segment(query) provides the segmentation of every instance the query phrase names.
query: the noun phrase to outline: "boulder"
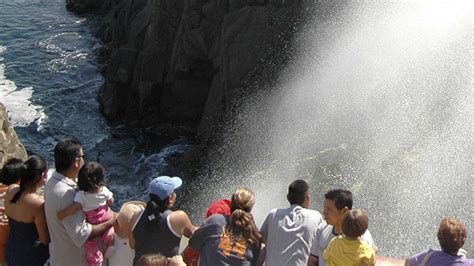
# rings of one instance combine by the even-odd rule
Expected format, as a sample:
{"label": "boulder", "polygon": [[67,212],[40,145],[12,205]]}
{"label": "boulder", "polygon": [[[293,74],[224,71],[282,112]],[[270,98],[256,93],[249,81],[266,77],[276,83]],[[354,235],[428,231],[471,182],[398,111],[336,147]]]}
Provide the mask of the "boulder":
{"label": "boulder", "polygon": [[0,102],[0,167],[1,169],[6,160],[13,157],[22,159],[26,159],[27,155],[26,151],[23,145],[19,139],[14,129],[9,120],[7,115],[7,111],[4,105]]}

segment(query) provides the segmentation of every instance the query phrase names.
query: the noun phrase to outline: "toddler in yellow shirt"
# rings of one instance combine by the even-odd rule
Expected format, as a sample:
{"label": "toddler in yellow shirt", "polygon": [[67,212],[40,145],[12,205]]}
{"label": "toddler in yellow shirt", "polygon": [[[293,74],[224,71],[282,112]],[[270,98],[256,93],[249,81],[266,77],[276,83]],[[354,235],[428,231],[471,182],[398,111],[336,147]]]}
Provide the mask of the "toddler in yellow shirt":
{"label": "toddler in yellow shirt", "polygon": [[333,238],[324,252],[323,257],[328,266],[352,266],[365,265],[370,266],[375,265],[375,252],[373,248],[362,240],[361,237],[368,228],[368,215],[363,209],[355,209],[347,212],[343,220],[342,228],[343,230],[343,235]]}

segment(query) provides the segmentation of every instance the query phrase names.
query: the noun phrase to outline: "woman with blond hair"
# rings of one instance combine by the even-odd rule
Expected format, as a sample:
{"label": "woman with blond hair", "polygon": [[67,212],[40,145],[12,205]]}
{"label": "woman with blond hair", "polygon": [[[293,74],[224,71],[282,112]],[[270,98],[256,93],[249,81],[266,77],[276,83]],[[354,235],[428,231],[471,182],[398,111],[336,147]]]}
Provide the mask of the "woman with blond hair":
{"label": "woman with blond hair", "polygon": [[262,241],[261,235],[255,224],[251,211],[255,202],[255,197],[253,192],[245,188],[240,188],[232,195],[231,204],[231,215],[214,214],[204,221],[203,225],[198,229],[194,233],[189,241],[189,245],[200,252],[199,265],[257,265],[259,255]]}

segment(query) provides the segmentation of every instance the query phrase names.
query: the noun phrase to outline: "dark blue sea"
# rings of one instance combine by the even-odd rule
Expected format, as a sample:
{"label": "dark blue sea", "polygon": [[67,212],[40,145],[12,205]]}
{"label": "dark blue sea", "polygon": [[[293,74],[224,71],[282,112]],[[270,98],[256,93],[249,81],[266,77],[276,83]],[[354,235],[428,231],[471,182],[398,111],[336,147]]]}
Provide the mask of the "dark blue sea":
{"label": "dark blue sea", "polygon": [[74,136],[81,140],[85,148],[87,160],[102,162],[109,173],[109,186],[118,200],[117,207],[126,200],[144,198],[150,177],[162,174],[171,174],[171,170],[167,169],[166,157],[182,152],[189,146],[184,138],[162,140],[157,137],[161,133],[148,130],[133,130],[120,125],[110,126],[100,112],[97,96],[99,88],[104,82],[95,53],[102,45],[92,32],[98,25],[98,21],[92,17],[75,15],[66,10],[64,1],[49,0],[33,1],[13,0],[15,1],[0,1],[0,101],[6,105],[9,115],[18,135],[30,154],[38,154],[46,158],[53,166],[53,149],[56,142],[65,136]]}

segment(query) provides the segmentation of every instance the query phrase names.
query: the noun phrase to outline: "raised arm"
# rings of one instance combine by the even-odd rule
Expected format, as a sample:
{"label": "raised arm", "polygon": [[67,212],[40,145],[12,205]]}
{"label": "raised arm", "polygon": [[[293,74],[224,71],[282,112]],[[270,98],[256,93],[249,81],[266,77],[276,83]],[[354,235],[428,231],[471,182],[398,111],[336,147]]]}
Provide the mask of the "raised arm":
{"label": "raised arm", "polygon": [[47,225],[46,220],[44,206],[44,202],[40,203],[35,213],[34,220],[35,226],[38,232],[39,238],[40,241],[45,245],[47,245],[50,241],[50,239]]}
{"label": "raised arm", "polygon": [[170,220],[173,230],[180,234],[186,236],[184,237],[190,238],[196,228],[192,223],[190,220],[188,215],[183,211],[174,211],[170,216]]}
{"label": "raised arm", "polygon": [[81,210],[82,206],[80,203],[76,202],[75,202],[68,207],[58,212],[57,215],[58,219],[62,221],[65,218],[69,216],[73,215],[80,210]]}

